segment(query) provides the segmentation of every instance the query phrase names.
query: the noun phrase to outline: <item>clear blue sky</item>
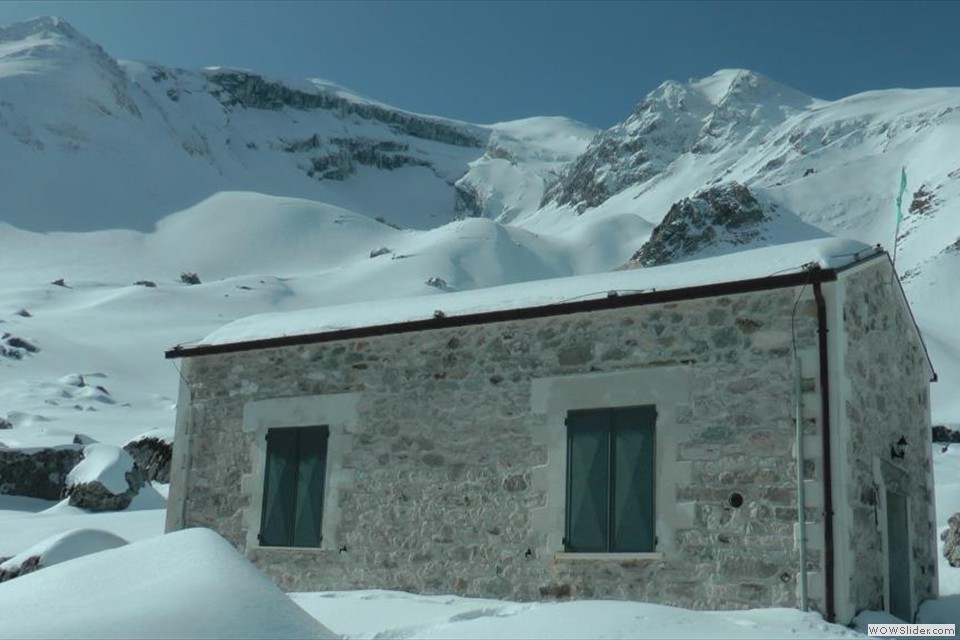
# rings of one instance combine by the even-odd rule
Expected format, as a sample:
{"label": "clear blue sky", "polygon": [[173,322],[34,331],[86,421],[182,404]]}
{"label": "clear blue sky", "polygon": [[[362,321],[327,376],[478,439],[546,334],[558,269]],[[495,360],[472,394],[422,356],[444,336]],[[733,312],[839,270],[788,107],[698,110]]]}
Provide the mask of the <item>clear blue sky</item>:
{"label": "clear blue sky", "polygon": [[705,76],[722,67],[753,69],[818,98],[833,99],[865,90],[898,87],[960,86],[960,1],[814,2],[573,2],[372,2],[270,2],[193,1],[125,2],[0,2],[0,25],[46,14],[63,17],[116,57],[190,67],[217,65],[242,67],[268,74],[294,78],[318,77],[333,81],[366,96],[402,108],[483,123],[537,115],[565,115],[603,128],[625,118],[640,99],[663,80]]}

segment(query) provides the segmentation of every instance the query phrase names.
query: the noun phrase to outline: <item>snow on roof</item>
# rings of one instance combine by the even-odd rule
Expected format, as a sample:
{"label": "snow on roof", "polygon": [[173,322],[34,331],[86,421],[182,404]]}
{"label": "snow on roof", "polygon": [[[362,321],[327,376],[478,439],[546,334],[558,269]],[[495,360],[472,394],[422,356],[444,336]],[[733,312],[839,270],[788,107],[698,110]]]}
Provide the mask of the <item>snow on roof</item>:
{"label": "snow on roof", "polygon": [[[812,263],[824,269],[840,268],[874,254],[880,250],[857,241],[837,238],[827,238],[762,248],[711,258],[655,267],[534,281],[467,291],[390,300],[381,300],[289,312],[255,315],[229,323],[196,343],[182,346],[183,350],[309,335],[427,320],[440,315],[446,318],[509,310],[537,308],[568,302],[604,299],[612,292],[619,294],[647,293],[682,289],[695,286],[714,285],[801,272]],[[169,355],[178,356],[176,348]]]}

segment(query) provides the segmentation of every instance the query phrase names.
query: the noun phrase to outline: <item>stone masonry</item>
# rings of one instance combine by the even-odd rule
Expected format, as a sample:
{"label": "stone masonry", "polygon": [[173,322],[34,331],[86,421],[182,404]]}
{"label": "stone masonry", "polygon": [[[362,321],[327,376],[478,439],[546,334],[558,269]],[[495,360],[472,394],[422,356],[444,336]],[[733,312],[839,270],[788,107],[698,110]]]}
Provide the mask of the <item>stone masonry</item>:
{"label": "stone masonry", "polygon": [[[796,547],[795,384],[792,327],[804,366],[804,403],[818,405],[816,372],[817,317],[811,289],[791,288],[550,317],[190,358],[184,370],[188,380],[176,443],[189,467],[182,473],[184,502],[170,501],[174,526],[207,526],[222,533],[286,590],[388,589],[531,600],[571,597],[645,600],[694,608],[798,607],[799,554]],[[533,380],[594,381],[632,372],[656,381],[663,371],[683,376],[690,386],[678,399],[658,405],[658,442],[670,440],[670,458],[658,461],[658,484],[663,477],[670,492],[657,494],[658,535],[669,534],[652,554],[582,560],[557,551],[549,541],[563,532],[545,531],[537,514],[563,498],[564,488],[540,481],[561,464],[540,435],[564,427],[533,407]],[[355,393],[357,418],[342,437],[350,439],[335,462],[343,481],[327,484],[327,502],[337,508],[336,534],[324,538],[322,550],[249,547],[248,512],[256,506],[251,487],[262,481],[262,469],[255,468],[256,435],[241,428],[246,407],[264,400],[330,396]],[[811,541],[807,570],[821,572],[819,547]],[[819,461],[805,464],[808,478],[817,478]],[[808,507],[807,520],[815,528],[821,513]],[[742,506],[730,506],[733,493],[742,495]],[[811,605],[821,608],[820,595],[811,592]],[[595,406],[605,406],[601,388]],[[815,418],[805,428],[816,433]]]}
{"label": "stone masonry", "polygon": [[[910,513],[911,567],[914,609],[925,599],[935,595],[936,573],[931,446],[930,440],[929,379],[922,345],[913,337],[909,317],[900,307],[898,284],[892,279],[888,263],[883,264],[855,273],[847,279],[845,299],[842,310],[845,329],[844,360],[845,378],[849,385],[842,407],[849,429],[845,454],[850,461],[851,473],[848,494],[854,519],[849,544],[853,568],[849,576],[851,599],[856,609],[884,610],[884,558],[881,535],[885,525],[883,487],[908,495]],[[908,444],[903,459],[892,459],[890,448],[902,435]]]}

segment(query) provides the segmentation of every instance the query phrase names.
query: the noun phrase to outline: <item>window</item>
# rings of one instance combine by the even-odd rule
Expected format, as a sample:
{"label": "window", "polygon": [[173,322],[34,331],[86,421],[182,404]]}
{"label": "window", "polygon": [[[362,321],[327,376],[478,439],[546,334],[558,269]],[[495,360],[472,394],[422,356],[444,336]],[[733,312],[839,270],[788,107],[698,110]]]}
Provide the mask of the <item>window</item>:
{"label": "window", "polygon": [[655,523],[655,436],[656,408],[649,406],[569,411],[567,419],[567,486],[564,549],[571,552],[654,552],[656,544]]}
{"label": "window", "polygon": [[326,425],[314,427],[280,428],[269,429],[266,436],[267,441],[263,501],[259,541],[262,546],[320,547],[324,488],[329,429]]}

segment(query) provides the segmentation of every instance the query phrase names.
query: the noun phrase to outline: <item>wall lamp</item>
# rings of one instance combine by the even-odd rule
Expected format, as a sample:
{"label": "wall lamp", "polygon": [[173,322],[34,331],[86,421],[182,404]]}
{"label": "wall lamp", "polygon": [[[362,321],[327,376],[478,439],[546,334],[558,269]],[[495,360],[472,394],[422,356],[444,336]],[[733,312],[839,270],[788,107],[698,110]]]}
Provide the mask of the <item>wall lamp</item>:
{"label": "wall lamp", "polygon": [[898,441],[893,445],[891,447],[891,459],[903,459],[905,456],[907,444],[908,444],[903,434]]}

